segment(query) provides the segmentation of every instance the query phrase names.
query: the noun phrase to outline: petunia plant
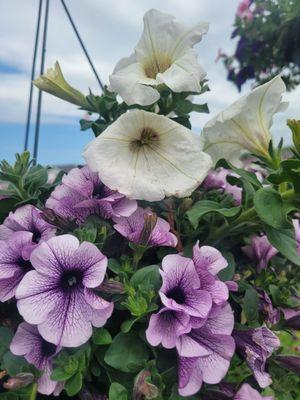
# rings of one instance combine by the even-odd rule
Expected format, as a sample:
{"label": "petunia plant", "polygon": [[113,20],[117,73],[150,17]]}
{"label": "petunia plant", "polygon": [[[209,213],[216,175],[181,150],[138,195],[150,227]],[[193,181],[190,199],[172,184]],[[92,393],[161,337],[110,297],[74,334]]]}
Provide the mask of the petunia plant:
{"label": "petunia plant", "polygon": [[299,400],[300,384],[299,330],[300,324],[299,268],[300,260],[300,121],[290,120],[282,132],[294,142],[291,149],[273,143],[271,129],[273,116],[287,107],[283,100],[285,85],[280,75],[258,87],[209,121],[204,127],[201,136],[191,130],[191,112],[207,112],[208,108],[196,98],[208,89],[204,71],[198,63],[194,46],[208,30],[207,22],[188,27],[171,16],[155,10],[145,13],[143,34],[132,55],[120,61],[110,76],[110,84],[100,96],[90,93],[86,96],[66,82],[58,63],[34,82],[38,87],[89,112],[91,117],[80,122],[82,130],[92,129],[96,138],[82,151],[86,164],[64,172],[33,165],[28,152],[17,156],[14,166],[4,161],[0,164],[0,399],[32,400],[50,398],[92,400],[201,400]]}

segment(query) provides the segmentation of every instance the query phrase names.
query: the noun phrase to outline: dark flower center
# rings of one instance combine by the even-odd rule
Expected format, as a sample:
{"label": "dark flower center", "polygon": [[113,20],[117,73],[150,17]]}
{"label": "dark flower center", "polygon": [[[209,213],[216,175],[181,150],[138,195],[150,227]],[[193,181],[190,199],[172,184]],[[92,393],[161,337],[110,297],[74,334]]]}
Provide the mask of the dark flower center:
{"label": "dark flower center", "polygon": [[140,134],[140,138],[134,140],[130,142],[131,149],[135,151],[140,149],[145,146],[149,146],[153,145],[158,144],[159,139],[158,135],[152,128],[148,128],[146,127],[141,130]]}
{"label": "dark flower center", "polygon": [[94,186],[92,196],[92,198],[96,198],[97,199],[105,197],[104,189],[104,185],[100,183],[95,185]]}
{"label": "dark flower center", "polygon": [[34,228],[32,231],[33,235],[32,240],[33,242],[38,243],[40,241],[41,237],[41,232]]}
{"label": "dark flower center", "polygon": [[82,281],[83,275],[81,270],[72,270],[68,271],[65,271],[62,276],[61,279],[61,285],[60,285],[63,290],[68,291],[74,289],[79,286],[82,285]]}
{"label": "dark flower center", "polygon": [[184,291],[179,287],[175,287],[168,291],[167,296],[167,297],[172,299],[176,301],[177,304],[181,304],[185,303],[186,297]]}
{"label": "dark flower center", "polygon": [[46,341],[47,340],[42,340],[42,346],[41,344],[42,350],[42,355],[45,357],[49,357],[55,354],[56,350],[56,345],[53,344]]}
{"label": "dark flower center", "polygon": [[25,260],[22,258],[21,257],[18,261],[18,265],[20,266],[24,273],[26,273],[32,270],[33,268],[31,262],[29,260]]}

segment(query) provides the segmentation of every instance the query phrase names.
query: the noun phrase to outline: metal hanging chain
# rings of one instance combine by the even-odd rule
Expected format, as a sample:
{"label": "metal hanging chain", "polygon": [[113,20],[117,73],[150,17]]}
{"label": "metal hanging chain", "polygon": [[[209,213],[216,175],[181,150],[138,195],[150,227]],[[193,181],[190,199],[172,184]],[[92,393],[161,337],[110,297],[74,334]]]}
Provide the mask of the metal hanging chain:
{"label": "metal hanging chain", "polygon": [[34,80],[35,74],[36,59],[37,55],[38,43],[40,27],[43,0],[39,0],[38,16],[37,21],[36,31],[35,38],[34,50],[32,64],[31,75],[30,88],[28,106],[27,114],[27,118],[25,134],[24,150],[27,150],[28,148],[29,134],[31,118],[32,103],[33,91],[33,85],[32,81]]}
{"label": "metal hanging chain", "polygon": [[100,87],[103,92],[104,90],[104,86],[100,79],[94,66],[90,57],[84,44],[76,27],[74,22],[66,5],[64,0],[61,0],[62,5],[65,11],[72,26],[74,31],[83,50],[92,69]]}
{"label": "metal hanging chain", "polygon": [[[38,149],[39,140],[40,122],[41,113],[42,97],[42,92],[43,91],[39,90],[38,98],[37,113],[35,136],[34,144],[33,157],[34,164],[36,164]],[[46,0],[45,12],[44,23],[43,37],[42,42],[41,62],[40,71],[40,75],[43,75],[44,71],[45,55],[46,51],[47,31],[48,22],[49,10],[49,0]]]}

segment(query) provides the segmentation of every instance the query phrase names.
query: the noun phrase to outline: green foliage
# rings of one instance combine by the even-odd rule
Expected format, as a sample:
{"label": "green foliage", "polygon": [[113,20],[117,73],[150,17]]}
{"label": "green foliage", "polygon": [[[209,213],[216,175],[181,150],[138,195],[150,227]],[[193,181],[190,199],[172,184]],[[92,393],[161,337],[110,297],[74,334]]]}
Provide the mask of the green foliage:
{"label": "green foliage", "polygon": [[144,364],[148,359],[150,354],[148,348],[144,342],[138,337],[136,333],[129,333],[125,334],[121,332],[115,336],[112,343],[108,349],[105,355],[104,359],[107,364],[112,367],[123,372],[138,372],[142,368]]}
{"label": "green foliage", "polygon": [[299,46],[299,40],[300,30],[299,26],[300,10],[300,5],[298,0],[254,0],[250,7],[252,18],[242,17],[236,16],[232,38],[238,38],[237,47],[233,55],[221,54],[225,67],[228,71],[228,79],[234,82],[239,90],[246,81],[250,80],[254,80],[256,84],[262,84],[284,71],[283,78],[289,90],[293,89],[300,83]]}
{"label": "green foliage", "polygon": [[120,384],[116,382],[113,382],[110,387],[109,392],[109,400],[127,400],[128,398],[128,393],[126,388]]}

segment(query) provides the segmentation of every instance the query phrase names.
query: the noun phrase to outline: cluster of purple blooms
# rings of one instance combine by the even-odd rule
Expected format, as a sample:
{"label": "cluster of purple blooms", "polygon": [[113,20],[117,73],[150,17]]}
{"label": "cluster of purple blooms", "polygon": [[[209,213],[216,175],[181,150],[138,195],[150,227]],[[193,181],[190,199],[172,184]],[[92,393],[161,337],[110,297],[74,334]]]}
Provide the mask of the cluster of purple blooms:
{"label": "cluster of purple blooms", "polygon": [[[0,301],[16,300],[19,312],[25,320],[19,326],[11,344],[11,353],[24,356],[26,360],[44,372],[38,382],[39,393],[59,395],[65,384],[51,380],[52,360],[63,347],[77,347],[88,341],[92,334],[93,327],[102,327],[113,313],[114,304],[100,297],[94,290],[102,284],[105,278],[108,259],[94,244],[87,242],[80,243],[75,236],[68,234],[57,235],[57,229],[43,218],[43,212],[32,205],[24,205],[9,215],[0,227]],[[270,378],[265,369],[266,360],[280,344],[278,338],[266,327],[238,331],[234,330],[234,314],[228,302],[229,292],[239,290],[235,281],[223,282],[218,278],[218,273],[228,265],[227,261],[217,249],[207,246],[199,247],[198,243],[194,246],[192,259],[176,254],[164,256],[161,269],[162,285],[159,292],[161,307],[157,313],[151,315],[146,335],[148,342],[153,346],[161,345],[167,349],[176,348],[178,356],[179,393],[183,396],[194,395],[201,387],[203,382],[213,384],[221,382],[227,372],[235,349],[245,358],[259,385],[264,388],[270,384]],[[177,237],[171,232],[169,222],[156,216],[155,222],[146,238],[146,243],[142,242],[146,219],[154,215],[151,210],[138,207],[137,202],[107,188],[94,173],[86,166],[71,170],[63,179],[62,184],[57,186],[46,203],[46,207],[51,209],[59,216],[80,226],[93,214],[112,220],[114,229],[131,242],[151,246],[177,246]],[[253,236],[249,245],[242,248],[246,255],[257,264],[257,271],[267,267],[268,262],[277,252],[264,236]],[[236,203],[241,201],[241,189],[226,182],[227,170],[221,170],[210,176],[204,184],[205,189],[220,188],[233,196]],[[262,399],[258,392],[245,383],[235,396],[235,400]],[[262,303],[274,321],[277,317],[270,308],[271,301],[262,292]],[[294,225],[300,253],[300,232],[299,221],[294,220]]]}
{"label": "cluster of purple blooms", "polygon": [[235,350],[235,344],[231,335],[234,324],[234,318],[233,313],[227,301],[229,293],[227,285],[218,279],[217,273],[227,266],[227,261],[217,249],[207,246],[199,247],[198,242],[193,248],[193,260],[179,255],[168,255],[163,260],[161,274],[163,283],[159,293],[162,305],[158,313],[151,316],[146,335],[147,339],[151,345],[156,346],[160,344],[167,349],[176,347],[178,355],[179,379],[179,393],[184,396],[193,395],[199,390],[203,382],[214,384],[220,382],[228,370],[231,358]]}

